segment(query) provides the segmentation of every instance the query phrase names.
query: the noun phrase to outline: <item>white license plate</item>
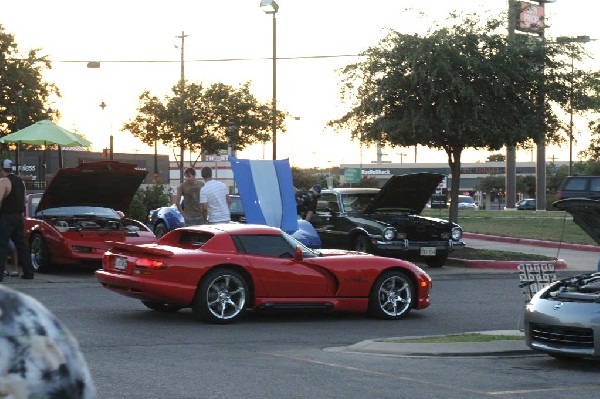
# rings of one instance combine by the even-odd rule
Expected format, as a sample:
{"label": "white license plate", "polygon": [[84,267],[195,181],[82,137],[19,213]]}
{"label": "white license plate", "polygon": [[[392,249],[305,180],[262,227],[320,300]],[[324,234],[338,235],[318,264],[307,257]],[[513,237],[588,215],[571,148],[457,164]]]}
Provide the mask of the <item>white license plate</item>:
{"label": "white license plate", "polygon": [[126,269],[127,259],[122,257],[115,257],[114,260],[114,269],[119,270],[124,270]]}
{"label": "white license plate", "polygon": [[421,247],[420,250],[420,255],[423,256],[435,256],[436,254],[436,248],[434,247]]}

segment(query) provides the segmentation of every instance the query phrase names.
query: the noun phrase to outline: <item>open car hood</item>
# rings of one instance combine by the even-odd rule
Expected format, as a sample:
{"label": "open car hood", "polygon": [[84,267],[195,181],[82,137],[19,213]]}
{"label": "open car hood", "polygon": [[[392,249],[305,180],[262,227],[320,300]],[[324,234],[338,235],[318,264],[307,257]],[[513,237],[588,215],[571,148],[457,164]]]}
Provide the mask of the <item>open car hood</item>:
{"label": "open car hood", "polygon": [[58,207],[75,206],[98,206],[110,208],[124,212],[127,212],[134,195],[146,176],[148,171],[136,169],[136,164],[113,161],[101,161],[97,162],[83,163],[74,168],[63,168],[58,171],[47,187],[37,207],[37,211]]}
{"label": "open car hood", "polygon": [[569,199],[561,200],[554,203],[554,207],[560,210],[568,212],[573,218],[574,222],[598,244],[600,244],[600,201],[581,198],[571,198]]}
{"label": "open car hood", "polygon": [[417,214],[421,212],[439,184],[445,176],[443,174],[431,173],[414,173],[416,174],[398,175],[394,175],[389,179],[366,209],[366,212],[371,212],[383,209],[405,209],[413,211]]}

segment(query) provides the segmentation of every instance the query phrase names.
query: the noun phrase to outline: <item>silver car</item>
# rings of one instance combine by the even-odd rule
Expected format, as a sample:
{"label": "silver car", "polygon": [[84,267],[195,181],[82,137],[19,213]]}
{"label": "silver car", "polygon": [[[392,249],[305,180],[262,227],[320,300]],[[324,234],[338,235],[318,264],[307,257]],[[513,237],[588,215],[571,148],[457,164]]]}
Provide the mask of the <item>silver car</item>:
{"label": "silver car", "polygon": [[[542,289],[527,303],[525,312],[524,321],[526,344],[531,348],[557,358],[600,358],[600,294],[600,272],[593,272],[563,279],[555,282]],[[600,245],[600,201],[587,199],[572,198],[556,202],[554,206],[560,210],[566,211],[573,216],[573,220]],[[597,265],[590,265],[590,269],[597,269]]]}

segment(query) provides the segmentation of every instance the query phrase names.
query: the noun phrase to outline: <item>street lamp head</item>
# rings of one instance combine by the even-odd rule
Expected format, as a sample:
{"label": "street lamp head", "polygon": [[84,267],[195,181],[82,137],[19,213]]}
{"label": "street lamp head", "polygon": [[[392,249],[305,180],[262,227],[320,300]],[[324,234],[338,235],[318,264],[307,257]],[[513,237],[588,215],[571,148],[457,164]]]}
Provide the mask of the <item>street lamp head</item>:
{"label": "street lamp head", "polygon": [[260,6],[263,11],[267,14],[274,14],[278,12],[279,7],[277,3],[273,0],[261,0]]}

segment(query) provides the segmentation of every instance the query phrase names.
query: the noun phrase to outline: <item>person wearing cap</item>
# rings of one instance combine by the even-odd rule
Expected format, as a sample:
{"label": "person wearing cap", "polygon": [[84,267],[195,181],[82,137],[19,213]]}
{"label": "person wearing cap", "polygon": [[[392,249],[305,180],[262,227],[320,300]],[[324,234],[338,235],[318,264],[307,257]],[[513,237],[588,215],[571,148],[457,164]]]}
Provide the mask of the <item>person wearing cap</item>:
{"label": "person wearing cap", "polygon": [[297,210],[298,216],[302,219],[309,221],[311,220],[316,210],[318,198],[320,195],[322,187],[320,184],[314,184],[310,189],[306,190],[297,190],[295,194],[296,198]]}
{"label": "person wearing cap", "polygon": [[0,282],[3,278],[6,265],[6,261],[9,253],[9,240],[12,240],[16,248],[18,260],[21,262],[23,270],[22,279],[33,279],[34,275],[31,259],[24,237],[25,186],[23,180],[12,172],[13,165],[11,160],[5,158],[2,162],[0,170]]}

